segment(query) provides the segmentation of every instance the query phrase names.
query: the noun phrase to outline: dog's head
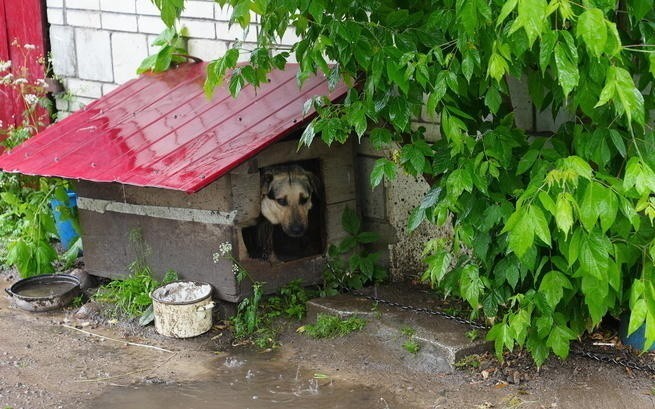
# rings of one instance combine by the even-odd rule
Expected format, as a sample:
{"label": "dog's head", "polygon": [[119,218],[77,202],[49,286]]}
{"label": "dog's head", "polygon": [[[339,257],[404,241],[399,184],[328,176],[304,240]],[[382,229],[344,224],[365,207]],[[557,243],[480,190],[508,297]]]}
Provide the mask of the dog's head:
{"label": "dog's head", "polygon": [[308,226],[308,215],[312,205],[312,196],[316,194],[318,178],[313,174],[296,165],[290,166],[278,166],[265,169],[262,174],[262,191],[261,214],[274,225],[279,225],[287,235],[294,237],[300,237],[304,235]]}

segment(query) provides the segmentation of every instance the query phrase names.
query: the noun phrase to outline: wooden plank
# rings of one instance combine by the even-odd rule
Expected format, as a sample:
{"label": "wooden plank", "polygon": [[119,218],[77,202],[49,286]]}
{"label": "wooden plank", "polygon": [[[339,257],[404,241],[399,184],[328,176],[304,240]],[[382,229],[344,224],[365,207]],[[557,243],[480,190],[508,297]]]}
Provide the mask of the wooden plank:
{"label": "wooden plank", "polygon": [[341,223],[341,219],[343,212],[346,207],[350,207],[353,211],[357,209],[357,204],[355,200],[333,204],[326,206],[326,218],[327,240],[328,245],[337,243],[348,236],[348,233],[344,231]]}
{"label": "wooden plank", "polygon": [[253,225],[260,214],[261,194],[261,184],[259,170],[254,173],[235,173],[230,175],[232,194],[232,201],[234,208],[237,212],[235,222],[239,226],[246,226]]}
{"label": "wooden plank", "polygon": [[[325,266],[325,260],[323,256],[314,256],[302,259],[286,262],[271,263],[266,261],[256,260],[246,260],[241,263],[243,267],[247,269],[252,280],[264,283],[264,293],[268,294],[276,292],[283,286],[294,280],[300,279],[305,286],[321,283]],[[245,281],[240,284],[241,299],[251,293],[251,281]]]}
{"label": "wooden plank", "polygon": [[188,208],[229,212],[232,206],[232,200],[229,182],[229,175],[217,180],[195,194],[190,194],[180,191],[158,188],[132,186],[115,183],[101,183],[86,181],[78,181],[76,188],[77,192],[80,197],[114,201],[140,205]]}
{"label": "wooden plank", "polygon": [[211,225],[193,222],[184,222],[108,212],[103,214],[79,210],[84,250],[85,267],[91,274],[112,278],[123,278],[128,272],[128,266],[137,258],[137,249],[130,239],[130,234],[136,231],[140,233],[149,250],[146,255],[146,260],[156,274],[161,277],[169,268],[177,271],[181,278],[208,282],[214,286],[218,298],[226,301],[235,302],[240,296],[232,269],[232,263],[226,259],[214,264],[212,256],[221,242],[229,242],[233,244],[234,230],[231,226]]}

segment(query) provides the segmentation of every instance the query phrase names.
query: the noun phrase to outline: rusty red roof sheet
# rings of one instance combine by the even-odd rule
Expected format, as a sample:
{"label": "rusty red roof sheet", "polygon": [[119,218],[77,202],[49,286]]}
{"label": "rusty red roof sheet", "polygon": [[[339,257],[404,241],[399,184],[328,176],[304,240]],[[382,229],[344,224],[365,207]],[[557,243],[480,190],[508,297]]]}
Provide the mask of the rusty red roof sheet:
{"label": "rusty red roof sheet", "polygon": [[206,63],[184,65],[162,73],[146,74],[128,82],[61,121],[52,125],[14,149],[0,156],[0,169],[7,172],[126,184],[196,192],[254,155],[270,144],[302,126],[311,117],[303,116],[303,104],[314,95],[329,95],[333,100],[346,94],[346,86],[341,84],[329,94],[326,78],[317,76],[307,79],[299,89],[296,79],[298,65],[288,64],[286,70],[271,72],[269,83],[256,90],[251,86],[244,87],[236,99],[232,98],[224,87],[217,88],[211,101],[202,93]]}

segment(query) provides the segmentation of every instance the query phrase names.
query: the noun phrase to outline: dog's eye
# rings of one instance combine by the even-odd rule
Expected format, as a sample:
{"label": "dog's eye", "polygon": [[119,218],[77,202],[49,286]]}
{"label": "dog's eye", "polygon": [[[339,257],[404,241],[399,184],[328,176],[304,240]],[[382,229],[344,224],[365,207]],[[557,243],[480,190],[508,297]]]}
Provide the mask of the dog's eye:
{"label": "dog's eye", "polygon": [[303,205],[307,203],[309,199],[309,197],[301,196],[300,195],[299,202],[302,206]]}
{"label": "dog's eye", "polygon": [[287,206],[288,204],[286,197],[284,197],[276,199],[277,203],[282,206]]}

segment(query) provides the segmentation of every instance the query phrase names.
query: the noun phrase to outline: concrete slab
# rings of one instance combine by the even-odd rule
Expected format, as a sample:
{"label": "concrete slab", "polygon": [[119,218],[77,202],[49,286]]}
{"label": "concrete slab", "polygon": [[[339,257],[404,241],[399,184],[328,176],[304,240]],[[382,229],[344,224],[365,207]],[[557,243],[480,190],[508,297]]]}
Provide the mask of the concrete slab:
{"label": "concrete slab", "polygon": [[[380,349],[375,355],[384,359],[400,363],[414,370],[429,372],[451,373],[455,368],[454,364],[466,356],[491,350],[491,343],[484,341],[484,329],[476,340],[472,340],[466,335],[473,327],[443,317],[404,309],[383,303],[378,303],[364,296],[350,295],[339,295],[314,299],[307,302],[307,317],[310,322],[315,321],[317,314],[329,314],[344,318],[356,316],[366,319],[367,323],[362,335],[370,337],[372,341],[366,343]],[[429,309],[436,309],[437,300],[428,293],[417,293],[417,289],[410,290],[401,286],[387,286],[376,289],[376,297],[400,304]],[[403,344],[410,339],[418,343],[420,347],[418,354],[412,354],[403,348]],[[365,295],[372,295],[373,290],[369,290]],[[408,331],[414,334],[407,335]]]}

